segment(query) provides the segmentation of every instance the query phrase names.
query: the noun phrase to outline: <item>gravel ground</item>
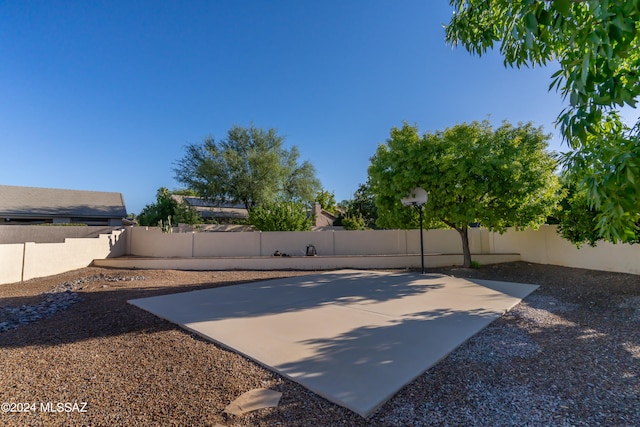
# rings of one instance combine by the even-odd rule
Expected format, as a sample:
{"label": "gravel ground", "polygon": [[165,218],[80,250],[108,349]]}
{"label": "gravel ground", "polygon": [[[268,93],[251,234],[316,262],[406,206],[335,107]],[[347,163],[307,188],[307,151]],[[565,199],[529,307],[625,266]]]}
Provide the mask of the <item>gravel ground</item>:
{"label": "gravel ground", "polygon": [[[238,355],[126,303],[130,299],[302,274],[298,272],[191,272],[89,268],[18,284],[0,285],[0,402],[11,403],[2,407],[0,426],[120,425],[231,426],[421,426],[444,425],[485,426],[640,426],[640,276],[520,263],[509,263],[472,270],[455,268],[429,270],[459,277],[470,277],[540,284],[540,289],[399,392],[367,420]],[[283,392],[279,406],[237,416],[223,414],[224,408],[245,391],[264,387]]]}

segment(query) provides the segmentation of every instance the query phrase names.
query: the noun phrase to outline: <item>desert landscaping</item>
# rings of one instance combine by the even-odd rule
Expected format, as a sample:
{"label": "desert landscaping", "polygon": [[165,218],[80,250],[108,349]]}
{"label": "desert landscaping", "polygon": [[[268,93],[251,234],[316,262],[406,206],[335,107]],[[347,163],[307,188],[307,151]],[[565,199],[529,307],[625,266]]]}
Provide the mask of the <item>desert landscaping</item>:
{"label": "desert landscaping", "polygon": [[[273,426],[343,425],[358,426],[503,425],[611,425],[628,426],[640,424],[640,276],[517,262],[466,269],[454,267],[428,270],[454,276],[537,284],[541,287],[505,315],[458,348],[446,358],[410,383],[368,419],[334,404],[250,360],[127,303],[132,299],[304,274],[309,272],[283,271],[225,271],[125,270],[90,267],[54,276],[0,286],[0,391],[2,401],[15,404],[0,415],[3,425],[176,425]],[[279,405],[236,416],[223,412],[241,394],[259,387],[282,392]],[[67,410],[55,411],[57,403],[67,404]]]}

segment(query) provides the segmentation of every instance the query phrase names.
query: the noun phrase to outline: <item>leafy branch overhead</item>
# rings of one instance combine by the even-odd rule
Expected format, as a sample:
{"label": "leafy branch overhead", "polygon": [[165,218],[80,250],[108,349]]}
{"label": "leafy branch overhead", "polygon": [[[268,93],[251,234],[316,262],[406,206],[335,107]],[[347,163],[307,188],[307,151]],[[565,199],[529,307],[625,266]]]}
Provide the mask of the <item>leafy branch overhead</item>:
{"label": "leafy branch overhead", "polygon": [[588,203],[598,212],[597,229],[600,236],[611,241],[632,241],[640,235],[640,126],[622,124],[617,111],[624,106],[635,107],[640,91],[640,0],[613,1],[607,0],[570,1],[498,0],[489,2],[482,0],[450,0],[455,12],[446,29],[446,41],[453,46],[461,44],[471,53],[481,55],[497,46],[504,59],[505,65],[519,67],[558,63],[559,69],[553,74],[549,89],[560,91],[568,105],[558,116],[557,121],[567,142],[576,151],[565,159],[567,168],[581,168],[573,171],[581,177],[580,185],[585,187]]}

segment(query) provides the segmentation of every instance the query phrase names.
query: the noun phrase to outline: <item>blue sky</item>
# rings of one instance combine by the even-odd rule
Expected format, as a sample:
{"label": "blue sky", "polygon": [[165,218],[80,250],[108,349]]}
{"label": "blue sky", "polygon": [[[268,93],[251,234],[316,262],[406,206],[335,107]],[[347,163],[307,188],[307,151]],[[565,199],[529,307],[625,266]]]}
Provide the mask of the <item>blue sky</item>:
{"label": "blue sky", "polygon": [[369,160],[378,145],[387,139],[390,129],[405,120],[425,131],[435,131],[460,123],[489,118],[498,126],[503,119],[513,122],[531,121],[554,135],[550,149],[565,151],[553,124],[563,105],[559,94],[547,90],[554,67],[516,70],[504,67],[500,55],[493,53],[479,58],[445,44],[443,27],[452,14],[447,0],[254,1],[244,0],[208,1],[0,1],[0,142],[2,149],[0,184],[122,192],[129,212],[138,213],[146,204],[154,202],[158,187],[181,188],[174,178],[174,163],[183,157],[185,144],[201,142],[208,135],[222,139],[232,125],[274,128],[286,138],[286,146],[298,145],[302,160],[313,162],[324,188],[335,193],[337,201],[350,198],[360,183],[366,182]]}

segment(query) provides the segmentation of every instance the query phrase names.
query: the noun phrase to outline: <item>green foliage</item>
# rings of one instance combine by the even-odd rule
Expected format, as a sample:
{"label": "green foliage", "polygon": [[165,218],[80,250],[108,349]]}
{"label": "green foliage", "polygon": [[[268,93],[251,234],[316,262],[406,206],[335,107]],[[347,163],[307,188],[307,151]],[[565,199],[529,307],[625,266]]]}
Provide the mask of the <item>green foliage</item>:
{"label": "green foliage", "polygon": [[186,188],[187,189],[180,189],[171,191],[173,195],[177,195],[191,197],[198,197],[198,195],[196,191],[195,190]]}
{"label": "green foliage", "polygon": [[[345,218],[349,226],[358,226],[361,219],[364,223],[364,229],[371,229],[376,228],[376,222],[378,218],[378,213],[374,194],[371,187],[370,182],[364,184],[360,184],[352,200],[341,202],[344,213],[337,219],[341,222],[335,225],[342,225],[348,227],[344,224]],[[349,223],[355,219],[355,224]]]}
{"label": "green foliage", "polygon": [[506,65],[519,67],[537,65],[557,61],[560,70],[553,74],[549,89],[558,89],[569,104],[559,115],[557,120],[567,141],[577,152],[565,165],[575,173],[582,176],[580,185],[586,186],[587,202],[598,210],[598,232],[600,237],[614,242],[637,240],[640,235],[637,225],[640,208],[640,151],[639,124],[630,129],[620,125],[616,110],[626,105],[635,107],[640,90],[640,0],[612,1],[581,1],[559,0],[550,1],[470,0],[450,0],[456,12],[446,29],[447,42],[453,45],[462,44],[469,52],[481,55],[498,43]]}
{"label": "green foliage", "polygon": [[172,200],[170,191],[166,187],[162,187],[157,190],[156,197],[156,203],[146,205],[138,216],[138,223],[143,226],[156,226],[159,221],[163,219],[167,219],[169,215],[173,214],[176,202]]}
{"label": "green foliage", "polygon": [[[627,174],[639,175],[638,165],[633,165],[634,156],[628,153],[616,162],[619,166],[615,169],[611,168],[607,156],[625,149],[625,144],[605,151],[608,155],[601,157],[604,150],[592,152],[589,144],[575,152],[564,155],[563,162],[568,166],[564,172],[562,181],[566,189],[566,196],[561,203],[562,209],[557,215],[559,222],[559,232],[563,237],[579,246],[586,243],[594,247],[599,240],[640,243],[640,206],[626,203],[635,191],[633,182],[626,179]],[[601,192],[603,181],[611,181],[605,185],[615,186],[616,199],[606,198]],[[618,225],[612,228],[608,227],[610,221]],[[618,234],[616,230],[625,230],[625,234]]]}
{"label": "green foliage", "polygon": [[375,228],[378,217],[378,210],[375,201],[375,196],[371,188],[371,184],[368,182],[360,185],[354,194],[354,197],[349,206],[349,213],[353,215],[357,214],[363,218],[365,222],[366,228]]}
{"label": "green foliage", "polygon": [[202,219],[196,210],[186,203],[180,203],[172,197],[172,193],[165,187],[161,187],[156,194],[156,203],[146,205],[138,216],[138,223],[142,226],[157,226],[160,221],[166,221],[173,217],[174,223],[195,224],[201,223]]}
{"label": "green foliage", "polygon": [[320,190],[316,195],[314,201],[320,204],[321,208],[333,214],[335,213],[337,208],[336,203],[335,196],[334,192],[330,192],[326,190]]}
{"label": "green foliage", "polygon": [[173,226],[171,222],[171,216],[170,214],[164,223],[162,219],[159,220],[157,226],[161,229],[163,233],[172,233],[173,231]]}
{"label": "green foliage", "polygon": [[481,266],[481,264],[477,261],[472,259],[470,267],[474,269],[479,269]]}
{"label": "green foliage", "polygon": [[280,173],[283,178],[276,194],[277,198],[302,202],[308,202],[313,201],[315,195],[321,188],[320,180],[317,180],[315,167],[309,162],[305,161],[300,164],[298,163],[299,155],[298,147],[294,146],[288,151],[282,149],[282,161],[280,164]]}
{"label": "green foliage", "polygon": [[187,202],[183,201],[176,204],[172,218],[176,224],[200,224],[204,222],[201,216],[196,209],[188,204]]}
{"label": "green foliage", "polygon": [[260,231],[310,231],[312,224],[311,218],[307,214],[307,207],[303,202],[287,201],[277,201],[273,202],[269,202],[253,208],[249,210],[249,223],[253,225]]}
{"label": "green foliage", "polygon": [[597,216],[598,212],[588,203],[586,189],[580,186],[575,177],[568,174],[563,174],[561,181],[565,191],[559,209],[555,216],[558,220],[558,233],[564,238],[579,247],[585,244],[595,246],[600,237],[597,231]]}
{"label": "green foliage", "polygon": [[348,214],[341,217],[341,225],[347,230],[364,230],[368,228],[365,220],[361,214]]}
{"label": "green foliage", "polygon": [[503,232],[510,226],[520,228],[542,224],[555,208],[559,184],[554,172],[557,161],[545,151],[549,136],[529,123],[515,127],[506,122],[494,130],[488,121],[460,125],[441,131],[419,135],[417,127],[404,124],[403,128],[393,128],[386,144],[379,146],[371,161],[369,176],[378,209],[378,225],[385,228],[418,228],[418,215],[416,210],[402,205],[400,199],[415,187],[421,187],[429,192],[429,200],[424,207],[425,228],[436,228],[444,224],[457,230],[461,235],[466,268],[471,264],[467,235],[468,225],[476,222],[494,231]]}
{"label": "green foliage", "polygon": [[282,198],[289,200],[312,201],[320,187],[313,165],[306,161],[299,164],[299,152],[295,146],[288,150],[283,147],[284,137],[279,136],[274,129],[264,130],[251,126],[247,128],[235,126],[229,130],[225,140],[216,141],[210,137],[205,139],[201,145],[191,144],[186,147],[186,154],[178,163],[174,170],[176,179],[207,199],[221,202],[226,201],[243,203],[247,209]]}
{"label": "green foliage", "polygon": [[566,173],[571,175],[575,186],[580,187],[590,208],[595,214],[597,238],[613,242],[637,242],[640,238],[640,140],[637,130],[630,130],[614,115],[606,121],[597,133],[591,134],[583,146],[571,153],[566,154],[563,159],[566,169]]}

